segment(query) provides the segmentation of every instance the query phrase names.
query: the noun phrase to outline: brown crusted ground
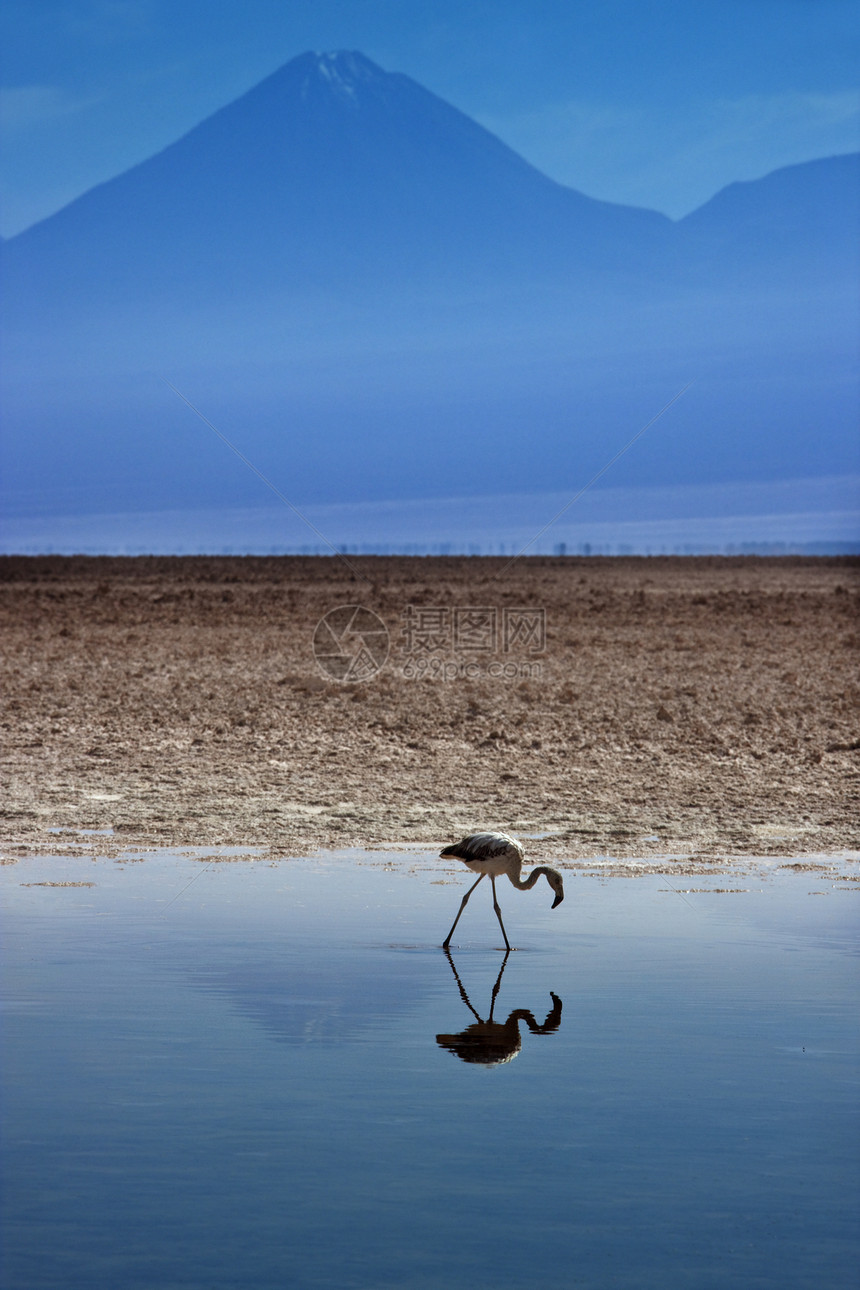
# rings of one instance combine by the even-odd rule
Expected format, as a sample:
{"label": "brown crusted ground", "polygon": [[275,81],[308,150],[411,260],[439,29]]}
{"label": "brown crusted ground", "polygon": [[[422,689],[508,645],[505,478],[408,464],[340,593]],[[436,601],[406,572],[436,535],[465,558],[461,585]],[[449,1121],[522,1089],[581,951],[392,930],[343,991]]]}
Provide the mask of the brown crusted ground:
{"label": "brown crusted ground", "polygon": [[[303,854],[318,847],[447,841],[480,827],[556,835],[530,845],[530,851],[563,857],[822,853],[860,846],[857,647],[858,561],[848,558],[529,558],[504,571],[502,558],[349,557],[358,577],[336,558],[13,558],[0,559],[4,708],[2,839],[5,856],[57,850],[59,838],[48,829],[115,829],[115,836],[97,838],[101,854],[142,845],[267,844],[275,855]],[[423,655],[404,652],[403,612],[416,607],[488,606],[546,609],[547,652],[458,653],[445,646],[432,656],[454,673],[471,659],[481,676],[405,676]],[[391,632],[392,655],[381,673],[361,685],[322,680],[311,651],[315,624],[333,606],[361,603],[379,613]],[[508,676],[485,675],[493,661],[507,665]]]}

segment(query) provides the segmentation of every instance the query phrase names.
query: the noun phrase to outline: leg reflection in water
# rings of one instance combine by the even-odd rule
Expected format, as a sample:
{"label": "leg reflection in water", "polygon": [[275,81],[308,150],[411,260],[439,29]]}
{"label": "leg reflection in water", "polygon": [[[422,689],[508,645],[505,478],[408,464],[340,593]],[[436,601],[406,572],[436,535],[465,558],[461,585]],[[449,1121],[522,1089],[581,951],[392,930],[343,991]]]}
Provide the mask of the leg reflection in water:
{"label": "leg reflection in water", "polygon": [[437,1043],[466,1062],[488,1066],[505,1064],[517,1056],[522,1046],[519,1024],[523,1020],[532,1034],[548,1034],[558,1030],[561,1022],[562,1000],[551,990],[552,1007],[543,1024],[539,1024],[529,1009],[514,1009],[505,1022],[494,1021],[494,1010],[503,975],[510,953],[506,953],[492,992],[489,1016],[484,1021],[473,1006],[462,983],[450,953],[445,951],[462,999],[476,1020],[462,1032],[455,1034],[440,1034],[436,1036]]}

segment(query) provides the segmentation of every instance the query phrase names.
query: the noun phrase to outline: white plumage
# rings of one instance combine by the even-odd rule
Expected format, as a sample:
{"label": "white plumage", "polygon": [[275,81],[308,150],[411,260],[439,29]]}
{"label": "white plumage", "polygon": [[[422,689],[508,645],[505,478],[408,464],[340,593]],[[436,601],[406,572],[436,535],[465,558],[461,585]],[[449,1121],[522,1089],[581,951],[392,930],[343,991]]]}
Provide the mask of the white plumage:
{"label": "white plumage", "polygon": [[464,894],[457,916],[443,945],[447,949],[460,917],[471,894],[485,876],[490,876],[493,895],[493,904],[503,935],[507,951],[511,948],[503,922],[495,888],[495,878],[505,875],[518,890],[530,890],[541,876],[545,876],[555,895],[552,907],[556,907],[564,898],[563,878],[559,871],[549,866],[537,866],[524,881],[521,877],[524,849],[519,841],[504,833],[485,832],[470,835],[441,851],[441,858],[455,857],[459,859],[473,872],[479,874],[478,881]]}

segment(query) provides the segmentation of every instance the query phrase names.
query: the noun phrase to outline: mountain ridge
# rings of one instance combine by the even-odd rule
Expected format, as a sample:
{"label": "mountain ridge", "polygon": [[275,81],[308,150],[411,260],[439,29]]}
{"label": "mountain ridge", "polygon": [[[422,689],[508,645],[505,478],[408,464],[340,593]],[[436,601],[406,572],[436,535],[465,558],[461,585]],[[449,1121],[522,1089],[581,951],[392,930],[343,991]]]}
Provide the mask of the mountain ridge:
{"label": "mountain ridge", "polygon": [[[378,277],[390,269],[413,278],[446,279],[453,260],[469,261],[469,273],[486,281],[516,277],[553,279],[573,275],[582,283],[615,274],[630,277],[658,266],[670,281],[685,271],[677,258],[689,253],[705,270],[714,249],[733,245],[732,267],[755,273],[763,256],[756,223],[795,242],[821,242],[813,261],[851,252],[854,220],[860,213],[860,153],[780,168],[759,180],[732,183],[678,222],[658,212],[600,201],[550,179],[479,124],[401,73],[387,73],[357,51],[299,55],[155,154],[97,186],[3,244],[8,290],[31,299],[41,291],[56,299],[56,287],[70,275],[87,276],[114,300],[125,291],[159,292],[174,282],[211,288],[212,269],[232,275],[238,262],[265,282],[299,287],[332,280],[337,286]],[[782,188],[798,208],[789,220],[767,198]],[[840,218],[840,200],[854,183],[853,208]],[[135,280],[132,261],[145,267]],[[830,186],[826,201],[817,192]]]}
{"label": "mountain ridge", "polygon": [[307,51],[286,63],[237,97],[208,115],[149,156],[88,189],[52,212],[11,236],[0,238],[0,243],[9,244],[20,241],[92,195],[105,189],[196,136],[197,132],[247,102],[252,103],[273,90],[279,91],[285,83],[301,81],[298,91],[304,100],[324,86],[348,104],[355,105],[355,85],[369,87],[378,95],[383,82],[407,88],[409,93],[421,96],[491,146],[509,163],[514,162],[523,173],[540,180],[547,188],[573,195],[605,210],[637,211],[676,226],[699,222],[703,214],[739,194],[771,181],[774,176],[838,162],[860,162],[860,152],[843,153],[778,167],[751,180],[732,181],[684,216],[674,219],[653,208],[615,202],[592,196],[575,187],[552,179],[486,128],[402,73],[386,72],[358,50]]}
{"label": "mountain ridge", "polygon": [[481,126],[403,74],[386,72],[354,52],[299,56],[152,157],[92,190],[3,245],[7,488],[25,497],[47,488],[112,499],[126,508],[235,498],[235,463],[202,469],[185,408],[166,407],[162,374],[204,402],[214,421],[247,426],[246,448],[273,473],[286,472],[301,496],[343,501],[356,489],[402,497],[449,493],[452,479],[481,479],[488,492],[555,487],[558,463],[576,456],[578,470],[598,469],[617,449],[616,427],[643,424],[693,375],[701,378],[682,404],[695,433],[673,439],[666,424],[647,459],[652,479],[691,479],[777,469],[795,475],[856,470],[851,424],[856,407],[852,357],[856,333],[855,258],[845,238],[854,218],[856,158],[825,159],[725,190],[685,220],[592,199],[544,176]]}

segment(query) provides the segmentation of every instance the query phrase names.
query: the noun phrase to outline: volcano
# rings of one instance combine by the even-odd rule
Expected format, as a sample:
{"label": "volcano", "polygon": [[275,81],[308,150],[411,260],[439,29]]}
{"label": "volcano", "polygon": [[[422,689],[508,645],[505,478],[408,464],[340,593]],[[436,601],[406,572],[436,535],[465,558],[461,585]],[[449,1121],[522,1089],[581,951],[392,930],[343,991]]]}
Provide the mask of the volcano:
{"label": "volcano", "polygon": [[177,385],[297,496],[322,501],[538,490],[576,481],[693,376],[697,393],[685,400],[686,426],[662,437],[660,450],[636,459],[637,479],[662,483],[853,470],[855,391],[857,158],[829,158],[728,189],[685,220],[593,199],[547,178],[478,124],[404,75],[386,72],[358,52],[304,53],[153,157],[89,192],[5,244],[5,500],[9,507],[83,510],[253,502],[260,486],[200,438],[160,377]]}

